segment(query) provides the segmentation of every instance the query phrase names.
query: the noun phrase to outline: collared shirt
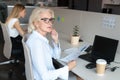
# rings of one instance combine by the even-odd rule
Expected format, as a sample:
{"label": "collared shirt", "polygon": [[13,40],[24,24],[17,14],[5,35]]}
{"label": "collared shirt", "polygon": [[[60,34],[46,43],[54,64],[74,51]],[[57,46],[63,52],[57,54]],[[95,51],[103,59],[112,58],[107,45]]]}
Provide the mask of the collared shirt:
{"label": "collared shirt", "polygon": [[68,66],[65,66],[61,68],[57,69],[55,69],[53,65],[52,58],[58,59],[59,57],[60,59],[60,55],[61,51],[60,46],[59,46],[53,42],[53,47],[51,47],[47,38],[43,36],[39,33],[37,31],[33,31],[29,38],[28,38],[27,42],[26,42],[30,50],[32,61],[32,66],[35,80],[57,80],[55,79],[60,78],[64,80],[68,80]]}

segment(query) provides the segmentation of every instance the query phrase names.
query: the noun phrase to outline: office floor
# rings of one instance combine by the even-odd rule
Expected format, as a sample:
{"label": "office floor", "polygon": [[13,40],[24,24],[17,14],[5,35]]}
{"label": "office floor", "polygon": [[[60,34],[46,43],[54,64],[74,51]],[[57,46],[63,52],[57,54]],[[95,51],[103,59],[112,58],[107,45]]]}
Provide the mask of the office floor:
{"label": "office floor", "polygon": [[[23,73],[24,71],[24,65],[25,64],[21,63],[16,65],[10,64],[4,65],[0,65],[0,80],[27,80],[25,78],[25,74]],[[0,62],[6,61],[7,60],[3,55],[3,51],[2,53],[3,48],[3,44],[1,42],[0,44]],[[13,68],[13,74],[11,78],[9,78],[8,74],[11,68],[12,70]]]}

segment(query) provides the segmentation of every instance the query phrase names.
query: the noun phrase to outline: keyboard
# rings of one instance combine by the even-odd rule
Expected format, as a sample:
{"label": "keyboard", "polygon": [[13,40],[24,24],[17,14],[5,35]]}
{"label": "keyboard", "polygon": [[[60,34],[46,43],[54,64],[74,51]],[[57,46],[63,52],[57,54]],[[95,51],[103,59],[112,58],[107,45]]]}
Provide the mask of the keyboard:
{"label": "keyboard", "polygon": [[81,55],[78,57],[89,62],[93,62],[93,61],[92,57],[90,53],[82,55]]}

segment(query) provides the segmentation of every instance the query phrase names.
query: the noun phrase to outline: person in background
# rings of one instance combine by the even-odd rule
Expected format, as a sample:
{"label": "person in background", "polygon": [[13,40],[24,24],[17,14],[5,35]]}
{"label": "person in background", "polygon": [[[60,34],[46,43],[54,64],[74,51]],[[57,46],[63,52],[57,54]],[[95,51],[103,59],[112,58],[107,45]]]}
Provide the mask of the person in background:
{"label": "person in background", "polygon": [[19,17],[20,18],[24,18],[26,14],[26,9],[24,5],[20,4],[15,4],[10,14],[7,18],[5,24],[7,25],[9,34],[11,39],[12,45],[12,49],[18,48],[21,49],[21,53],[23,53],[20,55],[24,56],[24,53],[22,43],[22,36],[26,33],[22,28],[20,25]]}
{"label": "person in background", "polygon": [[[56,69],[55,68],[53,64],[52,58],[57,59],[61,58],[60,57],[61,51],[60,44],[58,38],[58,34],[54,28],[52,27],[55,19],[54,17],[54,13],[53,10],[52,10],[48,8],[38,7],[34,9],[29,19],[28,32],[31,33],[31,34],[26,42],[27,46],[29,47],[31,56],[33,72],[35,80],[55,80],[57,79],[68,80],[69,72],[72,69],[76,66],[76,61],[72,61],[68,63],[68,64],[63,67]],[[49,44],[49,40],[47,38],[48,33],[51,36],[52,40],[52,45]]]}

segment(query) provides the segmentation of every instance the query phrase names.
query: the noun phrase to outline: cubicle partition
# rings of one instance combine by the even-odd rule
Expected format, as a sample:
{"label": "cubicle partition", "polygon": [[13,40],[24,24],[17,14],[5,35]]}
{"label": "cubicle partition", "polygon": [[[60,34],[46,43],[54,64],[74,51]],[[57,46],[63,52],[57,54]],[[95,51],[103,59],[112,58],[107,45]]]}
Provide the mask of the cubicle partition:
{"label": "cubicle partition", "polygon": [[[99,13],[91,12],[76,10],[67,9],[53,8],[55,12],[56,17],[56,21],[54,25],[57,30],[61,33],[61,32],[65,34],[70,40],[70,37],[72,33],[73,28],[75,25],[79,25],[80,29],[79,27],[80,33],[80,37],[82,40],[90,43],[93,44],[94,39],[95,35],[99,35],[111,38],[116,39],[120,41],[120,35],[119,37],[120,29],[120,25],[119,27],[120,23],[119,24],[120,20],[120,16],[118,15],[109,14]],[[118,46],[117,53],[119,53],[120,55],[120,43]],[[113,23],[114,24],[112,27],[110,23]],[[113,19],[113,22],[110,22],[110,20],[112,21]],[[64,21],[62,20],[63,18],[64,20]],[[57,19],[59,18],[60,20]]]}

